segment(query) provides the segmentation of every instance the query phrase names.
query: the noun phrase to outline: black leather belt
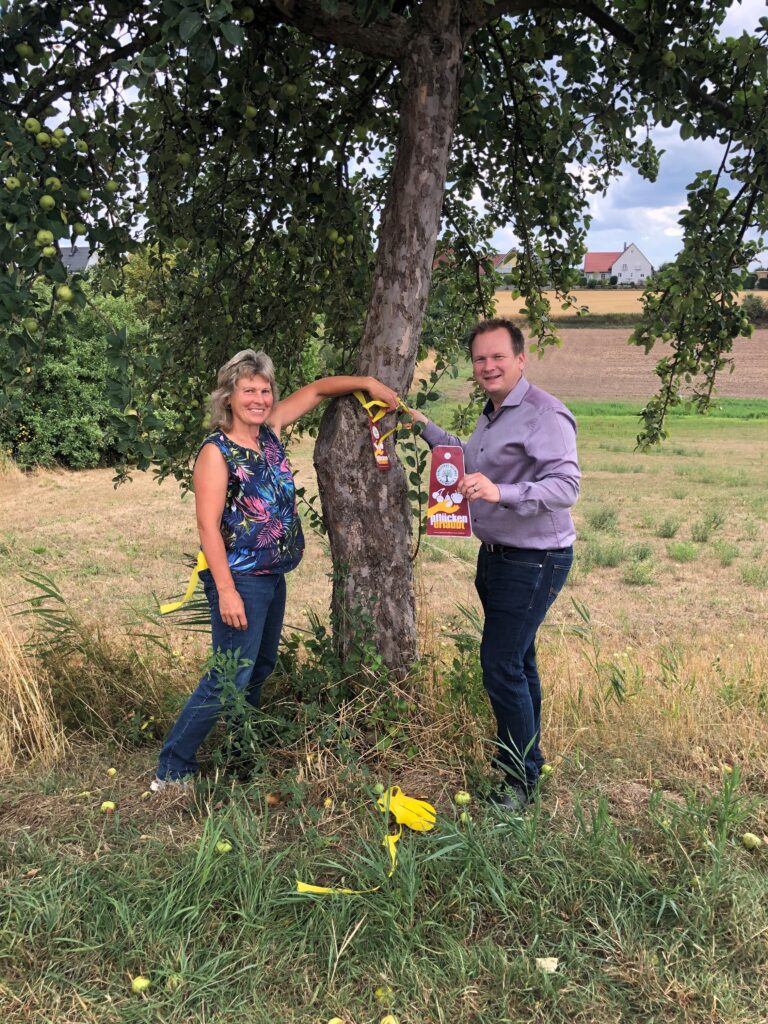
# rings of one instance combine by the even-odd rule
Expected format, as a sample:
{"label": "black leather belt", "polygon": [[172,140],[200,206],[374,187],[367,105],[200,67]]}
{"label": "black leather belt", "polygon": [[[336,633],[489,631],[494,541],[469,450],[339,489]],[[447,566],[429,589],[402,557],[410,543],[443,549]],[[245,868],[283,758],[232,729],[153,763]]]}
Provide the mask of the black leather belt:
{"label": "black leather belt", "polygon": [[488,554],[509,555],[516,555],[543,556],[549,553],[554,554],[561,553],[570,550],[569,548],[551,549],[540,550],[538,549],[527,549],[495,543],[482,542],[482,547]]}

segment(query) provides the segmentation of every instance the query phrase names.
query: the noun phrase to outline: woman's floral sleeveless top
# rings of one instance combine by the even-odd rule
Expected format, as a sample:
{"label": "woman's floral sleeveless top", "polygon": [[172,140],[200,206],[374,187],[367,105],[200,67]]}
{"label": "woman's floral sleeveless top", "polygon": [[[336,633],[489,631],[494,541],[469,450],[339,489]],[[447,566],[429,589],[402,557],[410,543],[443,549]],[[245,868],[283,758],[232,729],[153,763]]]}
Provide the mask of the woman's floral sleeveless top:
{"label": "woman's floral sleeveless top", "polygon": [[284,449],[276,435],[265,425],[261,425],[259,439],[262,453],[237,444],[220,431],[208,436],[200,447],[213,443],[225,458],[229,473],[226,500],[221,522],[221,530],[232,572],[253,574],[284,573],[296,568],[304,553],[304,539],[296,504],[295,485]]}

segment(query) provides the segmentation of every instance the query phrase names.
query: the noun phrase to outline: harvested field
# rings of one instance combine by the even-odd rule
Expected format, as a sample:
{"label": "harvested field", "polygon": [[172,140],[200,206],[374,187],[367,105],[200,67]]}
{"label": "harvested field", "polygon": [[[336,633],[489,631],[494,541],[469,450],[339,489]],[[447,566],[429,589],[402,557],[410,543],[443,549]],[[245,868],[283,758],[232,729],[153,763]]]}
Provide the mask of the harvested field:
{"label": "harvested field", "polygon": [[[632,398],[647,399],[656,389],[658,381],[653,367],[668,347],[659,345],[648,357],[641,348],[626,343],[631,330],[625,328],[608,329],[566,329],[562,331],[563,349],[550,351],[541,359],[529,355],[525,374],[531,381],[561,398],[620,399]],[[768,397],[768,329],[755,330],[751,338],[737,340],[734,347],[734,372],[720,374],[717,393],[720,397],[751,398]]]}
{"label": "harvested field", "polygon": [[[622,313],[641,313],[641,302],[642,290],[631,288],[617,289],[579,289],[572,292],[579,306],[587,306],[591,313],[599,315]],[[513,299],[510,291],[500,290],[495,293],[497,316],[517,316],[525,303],[522,298]],[[560,310],[561,302],[553,292],[544,292],[545,296],[548,297],[557,316],[575,316],[574,310]],[[754,291],[742,294],[755,294],[765,298],[767,293]]]}

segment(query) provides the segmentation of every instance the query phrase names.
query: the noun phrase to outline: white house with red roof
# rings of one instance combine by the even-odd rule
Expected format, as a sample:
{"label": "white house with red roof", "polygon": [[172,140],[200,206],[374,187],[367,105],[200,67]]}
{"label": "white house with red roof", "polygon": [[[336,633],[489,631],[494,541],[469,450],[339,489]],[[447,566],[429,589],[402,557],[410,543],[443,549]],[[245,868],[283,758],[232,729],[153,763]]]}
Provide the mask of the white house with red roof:
{"label": "white house with red roof", "polygon": [[610,281],[611,277],[616,277],[618,285],[640,285],[645,283],[646,278],[653,273],[653,268],[650,262],[642,253],[636,245],[634,243],[624,246],[623,251],[613,252],[586,252],[584,263],[584,274],[589,279]]}

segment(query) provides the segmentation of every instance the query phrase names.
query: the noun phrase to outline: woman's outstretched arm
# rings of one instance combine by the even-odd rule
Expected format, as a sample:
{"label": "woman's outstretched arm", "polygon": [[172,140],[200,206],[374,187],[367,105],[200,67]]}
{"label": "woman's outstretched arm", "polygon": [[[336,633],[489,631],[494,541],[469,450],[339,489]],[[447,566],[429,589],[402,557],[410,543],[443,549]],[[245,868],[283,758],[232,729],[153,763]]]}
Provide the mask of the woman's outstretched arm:
{"label": "woman's outstretched arm", "polygon": [[372,398],[384,401],[391,410],[396,409],[398,402],[398,396],[393,390],[371,376],[333,376],[320,379],[305,386],[280,401],[270,414],[268,422],[274,431],[279,434],[281,429],[293,423],[316,408],[323,400],[347,395],[357,390],[365,390]]}

